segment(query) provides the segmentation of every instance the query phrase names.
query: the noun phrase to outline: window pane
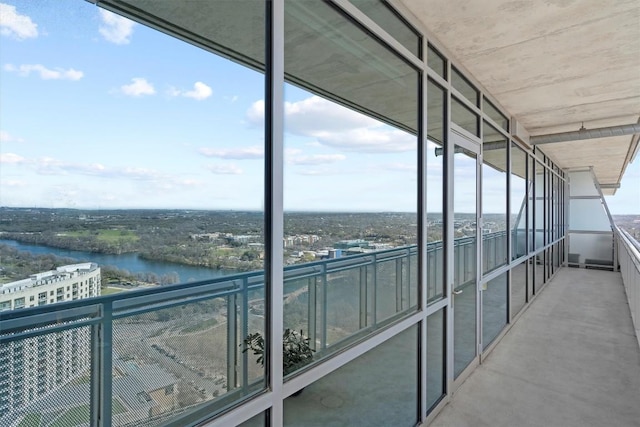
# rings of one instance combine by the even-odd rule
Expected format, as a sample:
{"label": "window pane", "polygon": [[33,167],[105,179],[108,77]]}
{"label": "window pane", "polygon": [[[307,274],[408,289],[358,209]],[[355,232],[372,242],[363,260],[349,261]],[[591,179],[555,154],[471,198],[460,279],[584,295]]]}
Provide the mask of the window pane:
{"label": "window pane", "polygon": [[461,127],[473,135],[479,136],[479,116],[472,111],[454,97],[451,98],[452,103],[451,108],[452,122]]}
{"label": "window pane", "polygon": [[[285,68],[288,81],[315,94],[330,99],[339,100],[343,104],[400,128],[416,133],[418,128],[418,116],[416,109],[418,102],[417,71],[336,9],[326,2],[285,0]],[[361,133],[360,138],[371,139]]]}
{"label": "window pane", "polygon": [[479,107],[479,93],[475,87],[454,67],[452,67],[451,83],[455,89],[459,92],[473,104]]}
{"label": "window pane", "polygon": [[[48,308],[59,315],[58,302],[73,300],[83,309],[110,301],[101,310],[112,315],[94,319],[101,335],[85,333],[74,338],[74,330],[64,330],[63,350],[57,352],[57,342],[40,353],[34,352],[33,366],[23,372],[17,394],[22,399],[12,407],[26,417],[28,408],[40,408],[25,424],[89,425],[90,389],[100,387],[111,390],[111,418],[101,420],[107,425],[186,425],[213,414],[265,386],[264,369],[253,354],[243,353],[240,344],[247,333],[264,333],[264,187],[265,124],[254,114],[256,103],[264,102],[265,1],[250,1],[241,8],[229,2],[100,1],[101,7],[116,6],[128,19],[86,2],[63,1],[19,2],[16,10],[47,31],[25,43],[2,37],[2,52],[15,64],[2,72],[0,123],[25,143],[0,148],[14,153],[21,161],[0,168],[0,189],[3,205],[14,207],[13,237],[32,252],[22,278],[53,270],[59,285],[40,283],[30,306],[55,304]],[[74,269],[55,269],[77,263],[99,266],[101,278],[92,282]],[[105,351],[104,362],[113,372],[91,371],[91,351]],[[29,394],[28,384],[44,378],[47,394]],[[44,368],[48,364],[65,367],[62,373]],[[73,358],[74,345],[87,354]],[[8,176],[19,177],[17,185],[9,185]],[[0,414],[0,425],[13,425]],[[35,254],[47,254],[47,265]],[[37,57],[41,65],[29,65]],[[45,333],[45,343],[54,335]],[[36,206],[47,209],[21,209]]]}
{"label": "window pane", "polygon": [[507,263],[508,259],[507,250],[507,234],[506,230],[507,220],[506,208],[507,150],[508,140],[492,127],[484,122],[483,142],[482,191],[482,212],[483,222],[482,226],[483,274]]}
{"label": "window pane", "polygon": [[418,326],[412,326],[407,330],[392,338],[305,388],[299,396],[291,396],[284,401],[284,426],[320,426],[333,425],[356,426],[400,426],[413,427],[417,422],[418,386],[418,359],[417,354]]}
{"label": "window pane", "polygon": [[526,196],[527,160],[527,156],[525,152],[514,143],[512,143],[511,158],[511,189],[510,216],[512,227],[512,260],[527,254],[526,240],[527,224],[527,200]]}
{"label": "window pane", "polygon": [[445,392],[445,347],[446,343],[445,338],[444,320],[445,310],[444,308],[427,317],[427,404],[428,412],[438,402]]}
{"label": "window pane", "polygon": [[386,3],[382,1],[360,0],[352,0],[351,2],[362,11],[387,32],[417,57],[421,58],[421,37],[418,31],[409,24]]}
{"label": "window pane", "polygon": [[446,79],[446,60],[434,47],[429,44],[427,54],[427,63],[428,67],[435,71],[442,78]]}
{"label": "window pane", "polygon": [[[354,90],[366,89],[369,105],[379,113],[384,111],[388,91],[395,83],[414,93],[395,105],[414,121],[417,115],[418,72],[327,3],[288,1],[285,5],[285,70],[288,76],[296,76],[285,88],[285,167],[284,171],[285,249],[284,327],[300,332],[308,339],[314,361],[330,355],[367,333],[417,309],[417,136],[396,126],[395,117],[365,115],[366,109],[350,109],[342,104]],[[307,66],[308,59],[316,60],[321,56],[328,62],[318,66],[333,72],[318,73]],[[380,79],[378,74],[383,63],[397,79]],[[358,70],[357,82],[344,68],[344,62]],[[335,93],[317,90],[317,85],[335,88]],[[361,55],[354,57],[351,47],[356,45]]]}
{"label": "window pane", "polygon": [[507,280],[508,274],[506,272],[485,284],[482,294],[482,329],[483,347],[485,350],[499,334],[505,326],[507,322]]}
{"label": "window pane", "polygon": [[443,208],[444,204],[443,193],[443,178],[444,166],[443,137],[442,133],[446,92],[429,80],[428,85],[428,124],[430,131],[427,143],[427,281],[427,297],[429,302],[437,301],[444,296],[444,283]]}

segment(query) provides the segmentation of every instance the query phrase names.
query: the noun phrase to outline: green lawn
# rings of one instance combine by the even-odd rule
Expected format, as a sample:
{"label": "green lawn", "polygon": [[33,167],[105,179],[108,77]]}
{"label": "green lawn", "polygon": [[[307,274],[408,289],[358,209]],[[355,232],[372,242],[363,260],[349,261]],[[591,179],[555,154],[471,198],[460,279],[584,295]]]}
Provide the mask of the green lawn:
{"label": "green lawn", "polygon": [[25,416],[18,425],[18,427],[40,427],[41,418],[40,414],[30,413]]}
{"label": "green lawn", "polygon": [[[87,423],[90,420],[89,405],[85,405],[74,407],[68,410],[54,421],[49,427],[73,427]],[[112,399],[112,414],[114,415],[122,413],[126,411],[125,407],[116,399]]]}
{"label": "green lawn", "polygon": [[183,333],[187,333],[196,332],[210,328],[214,326],[219,322],[215,321],[217,320],[212,318],[197,324],[193,325],[183,328],[181,332]]}
{"label": "green lawn", "polygon": [[118,293],[123,291],[123,289],[111,287],[102,287],[101,290],[101,295],[108,295]]}
{"label": "green lawn", "polygon": [[[97,231],[97,238],[99,240],[110,243],[114,243],[132,241],[136,241],[140,238],[133,232],[126,230],[122,230],[104,229]],[[67,236],[72,237],[84,237],[92,235],[96,233],[95,231],[71,231],[63,233]]]}

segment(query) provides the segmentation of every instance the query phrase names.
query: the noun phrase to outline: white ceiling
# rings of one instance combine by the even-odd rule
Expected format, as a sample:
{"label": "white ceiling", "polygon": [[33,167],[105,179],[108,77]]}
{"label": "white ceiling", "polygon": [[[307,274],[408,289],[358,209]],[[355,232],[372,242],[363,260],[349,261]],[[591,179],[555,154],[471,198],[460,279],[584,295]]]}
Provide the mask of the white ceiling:
{"label": "white ceiling", "polygon": [[[583,125],[586,129],[635,123],[640,119],[640,0],[487,0],[479,1],[457,0],[396,0],[408,10],[455,60],[465,68],[532,136],[578,130]],[[637,149],[637,137],[625,136],[546,144],[540,147],[563,168],[593,167],[599,182],[609,187],[619,184],[624,169]],[[610,189],[604,192],[612,195],[615,190]]]}

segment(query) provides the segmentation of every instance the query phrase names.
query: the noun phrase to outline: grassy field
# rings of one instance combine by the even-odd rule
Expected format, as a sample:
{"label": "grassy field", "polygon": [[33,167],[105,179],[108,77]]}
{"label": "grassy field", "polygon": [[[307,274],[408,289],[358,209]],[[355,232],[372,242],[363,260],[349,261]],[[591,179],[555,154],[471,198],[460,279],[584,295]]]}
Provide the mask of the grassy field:
{"label": "grassy field", "polygon": [[86,237],[92,235],[97,235],[97,239],[109,243],[114,243],[130,241],[136,241],[140,238],[134,233],[128,230],[106,229],[95,231],[76,231],[66,232],[65,235],[71,237]]}
{"label": "grassy field", "polygon": [[40,414],[30,413],[25,416],[18,425],[18,427],[38,427],[40,426],[41,418]]}
{"label": "grassy field", "polygon": [[112,287],[102,287],[101,290],[101,295],[108,295],[118,293],[124,291],[123,289]]}
{"label": "grassy field", "polygon": [[[68,410],[51,424],[50,427],[71,427],[86,424],[89,420],[89,405],[83,405],[81,406],[74,407]],[[112,412],[114,415],[125,412],[126,410],[122,404],[118,400],[112,399]]]}

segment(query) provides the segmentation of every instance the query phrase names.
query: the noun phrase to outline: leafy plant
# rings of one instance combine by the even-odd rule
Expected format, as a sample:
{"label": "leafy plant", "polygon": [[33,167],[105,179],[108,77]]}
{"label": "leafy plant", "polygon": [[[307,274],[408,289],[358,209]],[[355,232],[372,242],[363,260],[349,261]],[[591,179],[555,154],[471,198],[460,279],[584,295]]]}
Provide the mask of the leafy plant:
{"label": "leafy plant", "polygon": [[[314,350],[309,346],[310,338],[304,336],[303,331],[298,332],[288,328],[283,332],[283,370],[284,376],[311,362],[313,358],[313,354]],[[258,356],[256,362],[264,366],[264,350],[265,342],[263,336],[258,332],[253,334],[249,334],[243,341],[244,346],[243,353],[249,350],[253,351],[253,354]]]}

